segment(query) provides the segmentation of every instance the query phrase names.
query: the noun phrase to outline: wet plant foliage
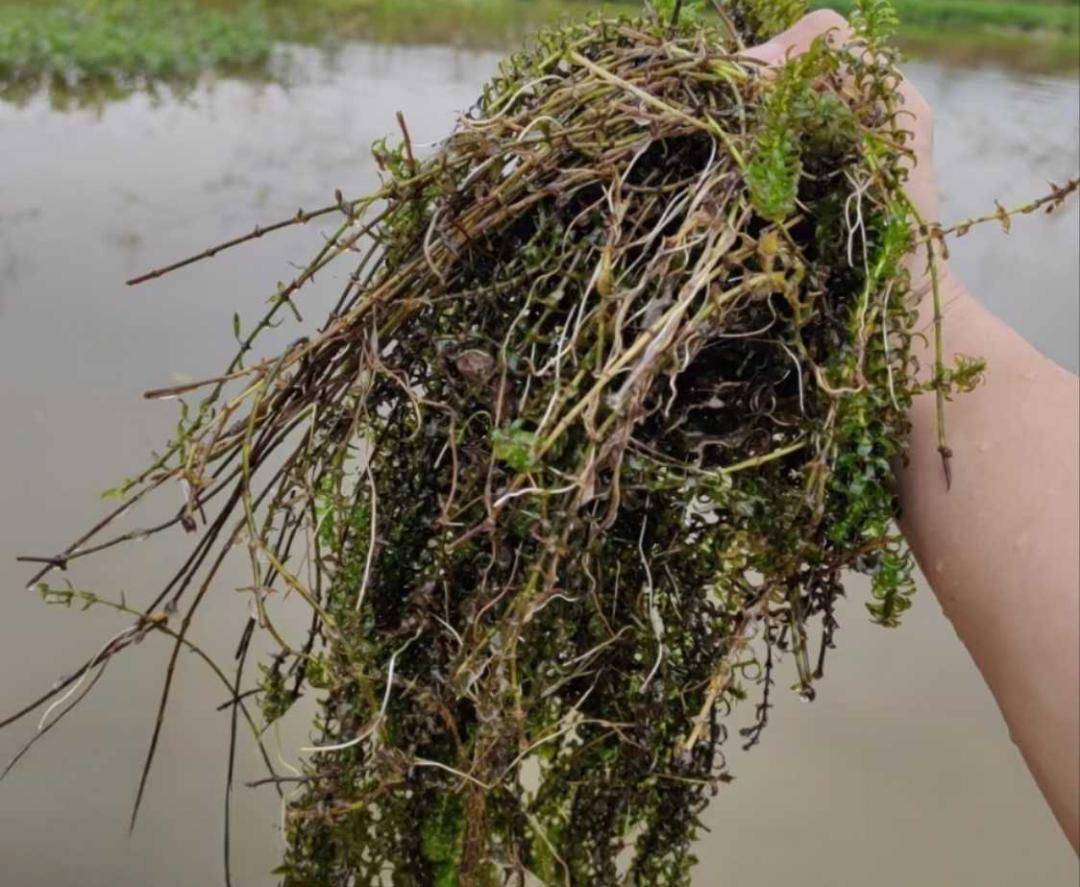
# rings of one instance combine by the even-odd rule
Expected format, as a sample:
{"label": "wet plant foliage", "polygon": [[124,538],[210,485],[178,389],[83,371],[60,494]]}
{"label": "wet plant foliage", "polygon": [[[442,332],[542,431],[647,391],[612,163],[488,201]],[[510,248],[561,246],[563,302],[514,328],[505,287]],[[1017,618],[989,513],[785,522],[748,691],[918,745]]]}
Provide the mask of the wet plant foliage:
{"label": "wet plant foliage", "polygon": [[[896,18],[884,0],[860,2],[850,45],[821,40],[805,55],[769,72],[740,53],[798,19],[802,3],[747,0],[718,6],[671,2],[649,17],[596,20],[544,31],[504,65],[446,141],[421,158],[407,135],[375,146],[383,187],[275,226],[341,213],[341,227],[247,333],[236,318],[241,350],[220,378],[152,394],[186,399],[176,437],[152,467],[119,488],[120,508],[60,556],[46,559],[42,573],[150,533],[187,531],[194,544],[177,572],[149,606],[111,605],[138,617],[95,657],[25,712],[59,696],[66,704],[113,656],[150,631],[171,636],[174,648],[139,798],[161,730],[178,658],[229,554],[250,562],[252,617],[243,625],[235,675],[209,662],[235,698],[231,714],[259,734],[306,694],[320,706],[302,775],[270,779],[285,793],[288,853],[279,871],[286,884],[482,885],[507,883],[688,885],[702,810],[729,778],[725,744],[755,745],[768,718],[770,693],[794,691],[811,700],[836,634],[835,604],[852,572],[871,577],[870,618],[894,627],[911,604],[913,563],[894,527],[893,469],[904,456],[911,400],[971,388],[982,366],[968,359],[918,382],[912,343],[920,332],[907,257],[943,232],[919,219],[902,190],[911,158],[890,37]],[[289,310],[318,271],[352,261],[346,289],[322,327],[269,360],[246,363],[253,341]],[[160,526],[99,541],[109,523],[158,488],[181,484],[184,509]],[[300,597],[312,611],[308,635],[294,638],[274,624],[274,594]],[[242,670],[255,633],[271,636],[280,651],[260,666],[254,695]],[[72,587],[39,586],[49,601],[92,605],[102,600]]]}

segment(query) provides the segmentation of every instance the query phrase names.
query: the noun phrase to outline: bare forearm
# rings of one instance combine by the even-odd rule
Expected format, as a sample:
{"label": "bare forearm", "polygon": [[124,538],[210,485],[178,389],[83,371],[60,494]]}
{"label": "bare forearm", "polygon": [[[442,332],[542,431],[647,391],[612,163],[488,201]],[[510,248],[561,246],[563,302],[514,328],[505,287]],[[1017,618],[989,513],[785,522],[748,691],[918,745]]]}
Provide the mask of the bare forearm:
{"label": "bare forearm", "polygon": [[959,396],[947,410],[949,445],[954,452],[952,489],[947,491],[937,447],[933,398],[925,397],[914,407],[910,466],[901,473],[902,527],[934,591],[993,692],[1017,744],[1074,847],[1080,838],[1080,762],[1080,701],[1076,690],[1080,665],[1080,567],[1076,543],[1080,514],[1080,386],[1076,377],[1050,362],[952,281],[948,281],[945,343],[947,357],[957,353],[985,357],[988,365],[985,383],[973,393]]}

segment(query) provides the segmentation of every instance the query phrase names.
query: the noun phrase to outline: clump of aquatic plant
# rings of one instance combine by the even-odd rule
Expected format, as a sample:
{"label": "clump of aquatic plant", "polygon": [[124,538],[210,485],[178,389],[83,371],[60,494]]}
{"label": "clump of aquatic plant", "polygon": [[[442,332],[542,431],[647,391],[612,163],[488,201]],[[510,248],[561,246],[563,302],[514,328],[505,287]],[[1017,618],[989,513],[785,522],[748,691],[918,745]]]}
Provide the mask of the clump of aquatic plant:
{"label": "clump of aquatic plant", "polygon": [[[837,627],[833,608],[850,571],[871,577],[870,617],[893,627],[911,603],[913,562],[894,528],[893,466],[904,457],[911,400],[970,389],[982,366],[966,359],[918,381],[912,343],[919,334],[909,257],[948,232],[919,217],[903,192],[911,154],[889,35],[896,20],[884,0],[860,2],[851,44],[818,41],[808,54],[767,72],[741,54],[803,13],[795,0],[720,3],[717,16],[675,0],[650,17],[595,20],[539,33],[529,48],[509,58],[447,139],[421,157],[400,118],[402,137],[375,147],[384,182],[374,194],[305,213],[140,278],[146,280],[278,228],[338,213],[341,226],[247,333],[236,318],[240,352],[219,377],[150,395],[186,398],[177,435],[151,467],[119,488],[120,507],[33,578],[124,542],[187,530],[195,544],[152,602],[111,604],[136,616],[133,625],[23,713],[50,702],[63,716],[89,689],[111,657],[151,631],[173,638],[166,682],[139,793],[141,799],[167,709],[176,662],[229,554],[250,563],[252,615],[243,626],[233,675],[208,660],[233,695],[232,718],[272,724],[308,693],[320,709],[301,775],[270,779],[286,792],[288,852],[280,871],[287,884],[477,885],[503,883],[686,885],[702,810],[728,776],[725,742],[757,743],[778,682],[812,699]],[[253,342],[299,304],[303,289],[328,266],[352,261],[345,289],[325,323],[271,359],[251,359]],[[107,538],[104,530],[156,490],[178,484],[185,505],[159,525]],[[295,638],[275,621],[274,591],[302,599],[311,609],[310,631]],[[242,670],[256,632],[279,647],[250,689]],[[101,604],[96,594],[40,584],[43,595],[57,603]],[[1060,203],[1075,182],[1023,210]]]}

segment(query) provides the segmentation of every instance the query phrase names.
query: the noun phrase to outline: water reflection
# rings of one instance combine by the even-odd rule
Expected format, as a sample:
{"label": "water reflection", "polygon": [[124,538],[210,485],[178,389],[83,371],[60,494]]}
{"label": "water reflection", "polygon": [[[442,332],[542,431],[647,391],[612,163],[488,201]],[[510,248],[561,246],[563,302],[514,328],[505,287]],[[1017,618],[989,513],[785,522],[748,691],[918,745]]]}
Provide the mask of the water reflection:
{"label": "water reflection", "polygon": [[[325,201],[336,187],[359,194],[375,181],[367,145],[393,127],[394,111],[404,110],[417,143],[437,140],[494,69],[496,56],[443,49],[351,46],[328,69],[318,54],[299,54],[294,87],[224,81],[202,86],[182,101],[135,95],[95,111],[57,112],[40,96],[21,107],[0,105],[0,353],[0,492],[0,575],[5,593],[0,628],[0,713],[8,712],[93,651],[120,626],[107,614],[48,611],[23,588],[15,553],[50,551],[96,516],[96,494],[142,462],[173,426],[173,408],[141,402],[138,394],[180,375],[201,376],[231,355],[231,312],[249,316],[320,240],[317,229],[290,231],[136,291],[120,281],[158,262],[188,254],[238,231]],[[814,706],[783,699],[760,749],[731,755],[737,779],[713,804],[696,883],[762,886],[797,880],[802,885],[1075,884],[1078,868],[1011,745],[993,704],[930,595],[924,595],[904,631],[874,630],[862,616],[862,588],[852,589],[831,671]],[[112,668],[88,704],[48,737],[0,788],[0,857],[5,885],[194,885],[220,882],[220,817],[228,720],[214,710],[223,691],[198,663],[186,656],[141,823],[130,840],[125,829],[167,650],[151,641]],[[982,212],[997,197],[1008,203],[1025,199],[1077,171],[1078,88],[1074,81],[919,64],[909,73],[938,110],[938,154],[948,219]],[[991,228],[974,232],[955,246],[955,265],[977,294],[1059,362],[1077,369],[1078,216],[1075,203],[1065,214],[1018,223],[1009,240]],[[241,788],[236,795],[236,884],[266,884],[279,851],[274,794]],[[87,565],[76,576],[86,587],[123,588],[131,600],[146,600],[176,552],[160,543],[109,564]],[[223,587],[203,616],[198,638],[226,660],[246,603]],[[301,307],[317,320],[338,282],[327,274]],[[261,776],[256,752],[243,744],[239,779]],[[0,758],[12,754],[33,724],[0,737]],[[282,743],[287,760],[306,730],[303,722],[290,725]]]}

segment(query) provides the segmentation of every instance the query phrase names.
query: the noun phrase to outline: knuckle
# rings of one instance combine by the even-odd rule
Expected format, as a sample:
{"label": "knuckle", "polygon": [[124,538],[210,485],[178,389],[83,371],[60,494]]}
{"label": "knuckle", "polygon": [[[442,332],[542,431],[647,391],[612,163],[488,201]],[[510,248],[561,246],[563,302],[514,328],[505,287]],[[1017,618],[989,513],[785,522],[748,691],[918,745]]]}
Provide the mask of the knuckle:
{"label": "knuckle", "polygon": [[825,8],[812,12],[806,16],[805,21],[816,29],[825,30],[831,30],[837,28],[847,29],[848,25],[847,19],[838,12],[829,8]]}

